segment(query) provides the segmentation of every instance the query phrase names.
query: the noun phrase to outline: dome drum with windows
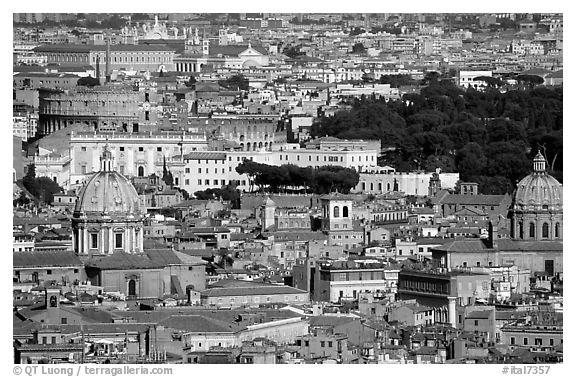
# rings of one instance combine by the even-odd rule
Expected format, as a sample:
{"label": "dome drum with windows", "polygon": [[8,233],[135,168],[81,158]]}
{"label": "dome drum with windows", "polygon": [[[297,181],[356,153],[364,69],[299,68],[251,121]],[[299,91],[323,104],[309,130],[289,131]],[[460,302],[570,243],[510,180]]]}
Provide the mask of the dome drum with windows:
{"label": "dome drum with windows", "polygon": [[146,211],[140,204],[138,193],[129,180],[121,174],[114,171],[112,154],[106,145],[101,157],[100,171],[93,175],[83,187],[79,193],[72,219],[73,237],[74,250],[80,255],[101,255],[112,254],[116,252],[137,253],[143,253],[143,219]]}
{"label": "dome drum with windows", "polygon": [[535,240],[558,239],[562,239],[563,211],[563,206],[562,185],[553,177],[546,172],[546,160],[539,151],[534,158],[534,163],[533,172],[524,178],[518,183],[516,192],[514,196],[513,212],[513,237],[516,239],[530,239]]}

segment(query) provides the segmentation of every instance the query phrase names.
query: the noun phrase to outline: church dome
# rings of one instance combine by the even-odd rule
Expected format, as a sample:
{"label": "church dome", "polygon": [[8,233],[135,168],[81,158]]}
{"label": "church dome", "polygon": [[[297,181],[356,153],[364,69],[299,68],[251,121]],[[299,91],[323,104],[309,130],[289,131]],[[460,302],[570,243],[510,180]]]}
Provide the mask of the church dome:
{"label": "church dome", "polygon": [[546,163],[544,158],[540,152],[534,157],[534,171],[529,175],[524,178],[518,183],[514,203],[514,209],[521,211],[562,211],[563,200],[562,197],[562,185],[553,177],[546,172],[545,167]]}
{"label": "church dome", "polygon": [[106,214],[118,214],[124,217],[141,216],[144,212],[140,205],[137,191],[128,179],[116,171],[112,171],[112,161],[111,152],[106,148],[101,159],[101,170],[92,177],[84,186],[81,190],[75,206],[75,215]]}

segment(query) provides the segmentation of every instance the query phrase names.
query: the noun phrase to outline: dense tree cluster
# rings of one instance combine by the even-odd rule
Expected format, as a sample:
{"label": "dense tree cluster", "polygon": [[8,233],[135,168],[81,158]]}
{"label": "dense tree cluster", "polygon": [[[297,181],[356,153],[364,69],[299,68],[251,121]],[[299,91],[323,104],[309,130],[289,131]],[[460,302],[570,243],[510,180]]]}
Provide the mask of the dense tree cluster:
{"label": "dense tree cluster", "polygon": [[419,81],[412,79],[411,75],[403,74],[398,75],[381,75],[379,81],[380,84],[390,84],[391,87],[395,88],[399,88],[400,86],[413,85],[417,85]]}
{"label": "dense tree cluster", "polygon": [[300,56],[302,56],[306,54],[300,50],[301,45],[297,45],[299,46],[290,46],[285,48],[282,52],[285,55],[290,58],[297,58]]}
{"label": "dense tree cluster", "polygon": [[241,90],[248,91],[249,89],[249,80],[246,78],[241,74],[237,74],[230,77],[224,80],[219,80],[219,84],[231,90]]}
{"label": "dense tree cluster", "polygon": [[30,193],[32,195],[40,201],[47,204],[52,204],[54,195],[55,194],[63,192],[63,189],[55,182],[51,179],[47,177],[36,177],[35,172],[35,166],[32,164],[28,166],[27,174],[23,177],[22,182],[24,186]]}
{"label": "dense tree cluster", "polygon": [[278,166],[273,166],[254,162],[246,159],[243,163],[237,166],[236,171],[240,174],[244,174],[248,175],[252,185],[260,186],[262,190],[270,192],[284,192],[288,190],[298,190],[303,189],[307,192],[311,192],[320,194],[324,194],[335,191],[345,193],[349,193],[350,189],[356,186],[359,181],[359,174],[353,169],[345,168],[337,166],[324,166],[317,169],[309,168],[304,168],[289,164]]}
{"label": "dense tree cluster", "polygon": [[198,191],[194,193],[195,197],[200,200],[209,200],[220,199],[231,202],[232,208],[236,209],[240,208],[240,194],[236,187],[231,185],[227,185],[220,188],[210,188],[202,191]]}
{"label": "dense tree cluster", "polygon": [[380,139],[386,151],[380,163],[388,164],[401,171],[421,169],[431,171],[438,167],[448,172],[459,171],[462,180],[478,182],[482,193],[497,193],[512,192],[518,180],[531,171],[531,160],[537,149],[541,150],[547,160],[549,172],[561,181],[563,146],[562,142],[563,102],[562,89],[524,86],[517,90],[510,90],[504,93],[494,88],[488,88],[483,93],[472,89],[463,90],[449,80],[443,80],[437,75],[429,75],[426,79],[428,86],[424,87],[419,94],[407,94],[400,100],[386,102],[383,98],[365,97],[351,101],[351,110],[337,112],[334,116],[320,118],[312,127],[312,136],[333,136],[345,139]]}
{"label": "dense tree cluster", "polygon": [[362,54],[366,53],[366,49],[363,43],[359,42],[357,43],[355,43],[352,47],[352,53],[355,54]]}
{"label": "dense tree cluster", "polygon": [[83,86],[92,87],[100,85],[100,81],[96,78],[94,78],[90,76],[86,77],[80,77],[82,78],[78,79],[77,84],[79,86]]}

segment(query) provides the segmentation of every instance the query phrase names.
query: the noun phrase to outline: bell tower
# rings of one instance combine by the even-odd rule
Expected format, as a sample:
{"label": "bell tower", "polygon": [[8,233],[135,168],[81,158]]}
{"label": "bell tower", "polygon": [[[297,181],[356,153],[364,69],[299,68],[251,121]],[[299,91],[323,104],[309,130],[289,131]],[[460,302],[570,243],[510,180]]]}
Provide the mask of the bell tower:
{"label": "bell tower", "polygon": [[55,286],[50,286],[45,288],[45,297],[46,313],[46,317],[45,322],[49,324],[61,324],[60,301],[60,288]]}
{"label": "bell tower", "polygon": [[321,203],[323,211],[322,228],[323,231],[348,231],[352,230],[352,199],[345,195],[337,193],[326,195],[321,198]]}

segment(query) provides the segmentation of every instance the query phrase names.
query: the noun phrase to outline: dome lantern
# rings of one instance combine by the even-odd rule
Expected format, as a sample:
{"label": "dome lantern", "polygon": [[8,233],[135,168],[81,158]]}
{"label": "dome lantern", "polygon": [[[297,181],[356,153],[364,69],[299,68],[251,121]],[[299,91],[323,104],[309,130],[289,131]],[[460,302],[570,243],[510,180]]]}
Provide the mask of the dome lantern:
{"label": "dome lantern", "polygon": [[108,146],[108,144],[106,144],[104,148],[103,152],[100,158],[100,171],[113,171],[113,156]]}
{"label": "dome lantern", "polygon": [[541,154],[539,150],[533,160],[533,166],[534,172],[540,173],[546,171],[546,161],[542,154]]}

